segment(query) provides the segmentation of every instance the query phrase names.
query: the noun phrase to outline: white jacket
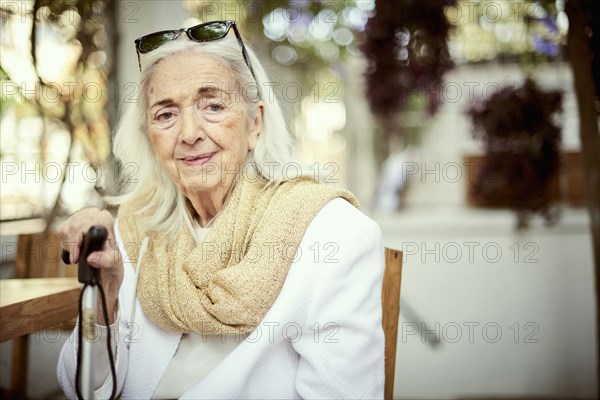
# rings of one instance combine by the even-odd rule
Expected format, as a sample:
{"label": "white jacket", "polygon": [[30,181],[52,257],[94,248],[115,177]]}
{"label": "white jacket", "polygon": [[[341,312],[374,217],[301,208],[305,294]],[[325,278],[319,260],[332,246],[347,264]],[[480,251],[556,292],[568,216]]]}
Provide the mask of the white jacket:
{"label": "white jacket", "polygon": [[[215,368],[188,391],[182,398],[276,399],[299,398],[383,398],[384,382],[384,336],[381,324],[381,289],[384,265],[382,234],[378,225],[345,200],[338,198],[325,205],[310,223],[279,295],[259,326]],[[144,314],[137,299],[134,324],[129,322],[135,276],[133,267],[125,260],[125,272],[119,299],[119,324],[116,362],[118,389],[123,399],[150,399],[180,342],[181,333],[165,331],[153,324]],[[76,340],[67,340],[61,352],[58,365],[58,381],[68,398],[77,398],[74,386],[76,362]],[[96,398],[109,398],[112,386],[109,378],[96,392]],[[115,223],[115,234],[121,247],[121,240]]]}

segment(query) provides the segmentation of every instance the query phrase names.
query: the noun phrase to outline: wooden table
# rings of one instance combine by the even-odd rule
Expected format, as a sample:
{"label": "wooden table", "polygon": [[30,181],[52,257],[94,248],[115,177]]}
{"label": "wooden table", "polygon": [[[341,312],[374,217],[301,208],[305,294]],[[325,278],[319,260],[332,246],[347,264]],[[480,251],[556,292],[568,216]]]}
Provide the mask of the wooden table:
{"label": "wooden table", "polygon": [[14,338],[12,354],[19,354],[19,357],[13,357],[12,380],[12,391],[18,395],[25,397],[27,369],[28,345],[27,334],[41,330],[73,319],[78,314],[78,302],[81,285],[76,278],[41,278],[39,279],[6,279],[0,280],[0,341],[4,342]]}
{"label": "wooden table", "polygon": [[2,342],[50,327],[73,318],[77,315],[80,284],[76,278],[42,278],[38,279],[6,279],[0,280],[0,341]]}

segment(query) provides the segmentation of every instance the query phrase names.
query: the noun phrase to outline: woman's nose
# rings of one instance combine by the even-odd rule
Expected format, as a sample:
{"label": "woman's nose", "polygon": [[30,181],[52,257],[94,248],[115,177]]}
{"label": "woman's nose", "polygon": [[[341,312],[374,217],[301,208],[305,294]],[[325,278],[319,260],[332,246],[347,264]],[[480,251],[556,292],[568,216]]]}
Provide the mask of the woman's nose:
{"label": "woman's nose", "polygon": [[188,144],[192,145],[199,140],[203,140],[206,136],[204,129],[204,125],[201,117],[197,111],[195,106],[189,106],[182,109],[182,128],[180,136],[180,140]]}

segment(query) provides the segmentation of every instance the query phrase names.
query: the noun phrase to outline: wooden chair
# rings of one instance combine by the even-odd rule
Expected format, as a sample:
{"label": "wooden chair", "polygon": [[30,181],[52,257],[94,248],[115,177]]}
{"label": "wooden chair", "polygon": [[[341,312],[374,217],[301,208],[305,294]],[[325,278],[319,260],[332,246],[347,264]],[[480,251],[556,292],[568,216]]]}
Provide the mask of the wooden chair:
{"label": "wooden chair", "polygon": [[385,248],[385,268],[383,280],[382,295],[382,325],[384,330],[385,340],[385,378],[384,399],[388,400],[393,398],[394,381],[395,373],[396,351],[400,305],[400,296],[402,265],[402,252],[394,249]]}

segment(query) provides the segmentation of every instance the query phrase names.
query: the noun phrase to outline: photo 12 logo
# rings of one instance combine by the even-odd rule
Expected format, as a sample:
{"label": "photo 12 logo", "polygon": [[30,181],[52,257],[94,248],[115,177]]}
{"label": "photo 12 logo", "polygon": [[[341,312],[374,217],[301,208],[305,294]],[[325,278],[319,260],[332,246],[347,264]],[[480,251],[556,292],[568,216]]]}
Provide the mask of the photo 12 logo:
{"label": "photo 12 logo", "polygon": [[502,339],[511,341],[514,343],[523,343],[532,344],[539,343],[538,334],[540,330],[538,323],[529,321],[524,323],[516,322],[507,325],[503,325],[497,322],[491,321],[486,323],[474,322],[444,322],[446,323],[434,322],[433,327],[423,322],[402,322],[399,327],[401,343],[407,343],[410,341],[418,340],[423,343],[430,342],[434,344],[443,343],[457,343],[461,342],[474,343],[478,341],[482,341],[486,343],[499,343]]}
{"label": "photo 12 logo", "polygon": [[497,242],[493,241],[486,242],[470,241],[458,242],[454,241],[442,242],[438,241],[432,242],[426,242],[403,242],[402,247],[404,264],[410,260],[417,261],[422,263],[431,262],[439,263],[443,262],[453,264],[460,262],[474,263],[479,262],[492,263],[494,264],[500,261],[505,257],[510,257],[511,262],[528,264],[541,262],[536,256],[539,251],[539,243],[530,241],[524,243],[514,242],[504,246]]}

